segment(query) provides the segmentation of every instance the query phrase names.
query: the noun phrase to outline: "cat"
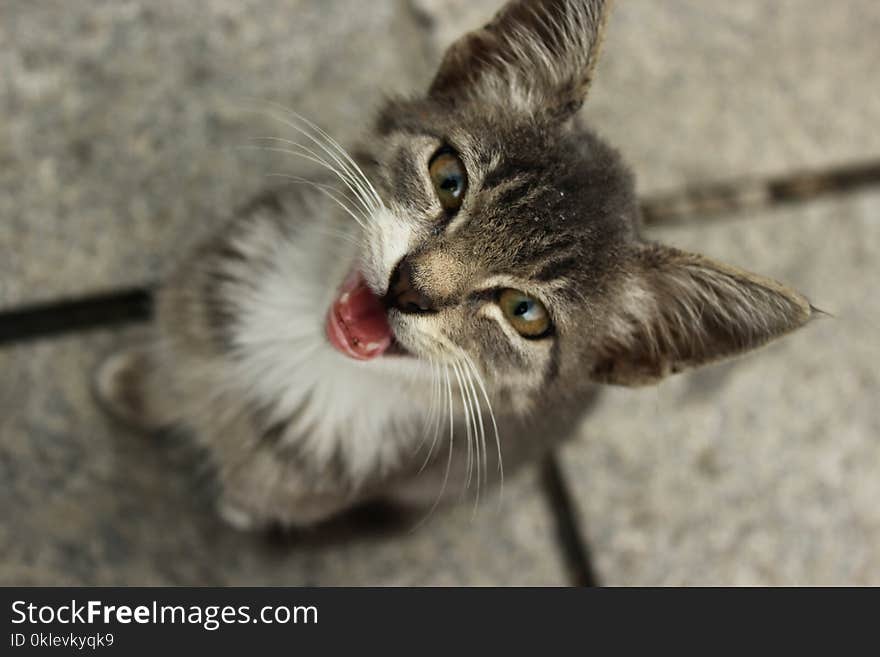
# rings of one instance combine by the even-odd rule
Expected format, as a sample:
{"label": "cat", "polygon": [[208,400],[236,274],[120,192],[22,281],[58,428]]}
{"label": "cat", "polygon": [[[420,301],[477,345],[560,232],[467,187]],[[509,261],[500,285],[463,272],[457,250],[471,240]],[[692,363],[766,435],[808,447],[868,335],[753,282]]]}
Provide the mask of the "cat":
{"label": "cat", "polygon": [[239,210],[221,232],[187,256],[156,291],[154,338],[110,356],[98,370],[95,390],[114,416],[147,431],[184,426],[206,450],[220,483],[217,505],[222,517],[240,529],[311,526],[370,499],[428,508],[466,492],[473,497],[575,433],[601,384],[640,386],[711,361],[741,354],[806,324],[816,311],[805,297],[781,284],[698,255],[642,240],[633,177],[619,155],[582,123],[578,113],[591,85],[610,5],[602,0],[516,0],[506,3],[488,24],[450,45],[425,96],[387,100],[353,156],[311,122],[290,112],[283,117],[296,136],[275,144],[324,166],[336,180],[278,186]]}

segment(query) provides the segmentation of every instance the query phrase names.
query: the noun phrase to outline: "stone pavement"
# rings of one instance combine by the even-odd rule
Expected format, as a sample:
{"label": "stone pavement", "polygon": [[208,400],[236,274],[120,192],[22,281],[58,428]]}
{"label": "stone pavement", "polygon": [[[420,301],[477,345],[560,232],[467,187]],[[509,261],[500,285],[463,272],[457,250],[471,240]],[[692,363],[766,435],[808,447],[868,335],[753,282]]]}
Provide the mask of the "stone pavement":
{"label": "stone pavement", "polygon": [[[488,17],[499,3],[487,0],[215,0],[198,3],[138,0],[69,3],[4,0],[0,16],[0,308],[147,282],[263,184],[267,174],[292,164],[246,146],[252,138],[284,134],[283,124],[247,109],[251,99],[276,102],[315,118],[344,142],[355,136],[384,92],[422,90],[448,41]],[[879,584],[880,576],[880,302],[873,286],[880,277],[880,192],[867,191],[840,198],[651,230],[651,236],[786,280],[833,315],[755,356],[679,377],[653,390],[609,390],[577,440],[558,455],[601,582],[612,584]],[[138,327],[15,345],[0,352],[0,584],[564,584],[572,582],[545,487],[533,471],[508,484],[500,510],[488,503],[474,517],[469,507],[440,512],[414,531],[363,517],[296,537],[250,537],[230,532],[210,514],[204,480],[190,473],[193,457],[167,440],[158,445],[115,428],[92,404],[87,379],[99,356],[141,331]],[[876,94],[880,14],[873,0],[744,2],[626,0],[618,2],[585,116],[631,161],[645,194],[742,175],[766,175],[875,159],[880,155],[880,94]]]}

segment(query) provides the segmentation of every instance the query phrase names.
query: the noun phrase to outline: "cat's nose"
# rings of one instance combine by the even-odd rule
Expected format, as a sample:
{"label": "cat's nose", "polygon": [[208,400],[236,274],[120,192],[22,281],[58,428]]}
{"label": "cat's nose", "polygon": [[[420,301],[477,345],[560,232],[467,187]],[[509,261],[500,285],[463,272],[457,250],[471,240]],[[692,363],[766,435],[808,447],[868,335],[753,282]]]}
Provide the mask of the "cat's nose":
{"label": "cat's nose", "polygon": [[413,280],[413,273],[412,266],[408,257],[404,257],[398,264],[392,274],[386,299],[387,305],[405,313],[426,313],[435,312],[437,309],[432,300],[419,289]]}

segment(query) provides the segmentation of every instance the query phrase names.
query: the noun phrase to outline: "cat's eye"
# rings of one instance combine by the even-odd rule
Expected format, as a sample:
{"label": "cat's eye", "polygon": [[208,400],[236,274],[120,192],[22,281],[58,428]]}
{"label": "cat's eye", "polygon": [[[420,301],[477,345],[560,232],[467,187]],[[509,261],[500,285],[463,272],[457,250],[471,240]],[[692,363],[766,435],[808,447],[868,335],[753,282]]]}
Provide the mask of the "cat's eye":
{"label": "cat's eye", "polygon": [[551,321],[546,307],[538,300],[517,290],[507,289],[501,292],[498,301],[500,307],[505,317],[516,330],[524,337],[532,339],[544,337],[549,334],[551,327]]}
{"label": "cat's eye", "polygon": [[447,213],[454,214],[461,207],[467,187],[467,176],[463,161],[454,153],[447,150],[442,150],[433,157],[429,164],[429,174],[440,204]]}

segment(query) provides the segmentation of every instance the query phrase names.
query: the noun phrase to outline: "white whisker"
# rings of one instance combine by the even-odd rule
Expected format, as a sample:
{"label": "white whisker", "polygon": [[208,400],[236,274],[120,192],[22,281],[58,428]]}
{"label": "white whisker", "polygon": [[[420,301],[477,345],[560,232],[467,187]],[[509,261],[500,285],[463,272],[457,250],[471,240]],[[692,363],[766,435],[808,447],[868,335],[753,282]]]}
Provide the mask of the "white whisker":
{"label": "white whisker", "polygon": [[[348,203],[357,203],[357,200],[352,198],[348,193],[336,186],[318,182],[302,176],[297,176],[279,172],[269,172],[266,177],[274,177],[285,178],[296,183],[306,184],[318,189],[323,189],[344,200]],[[358,212],[357,208],[348,207],[354,212]]]}
{"label": "white whisker", "polygon": [[324,167],[339,177],[346,186],[357,196],[357,192],[344,177],[341,176],[339,172],[323,160],[303,152],[285,148],[264,146],[255,147],[271,152],[275,152],[297,156]]}
{"label": "white whisker", "polygon": [[[418,454],[424,446],[428,436],[435,424],[435,419],[438,414],[438,410],[437,401],[438,397],[437,378],[437,371],[436,364],[432,357],[427,359],[431,370],[431,393],[429,405],[429,412],[425,417],[422,426],[422,435],[417,446],[414,451],[414,455]],[[430,459],[434,445],[432,442],[431,448],[425,461],[418,472],[422,472]]]}
{"label": "white whisker", "polygon": [[467,453],[466,460],[466,476],[462,496],[464,496],[464,492],[469,488],[472,475],[472,461],[471,428],[469,412],[469,406],[465,403],[464,389],[459,368],[457,362],[453,361],[451,365],[461,399],[463,412],[465,416],[466,442]]}
{"label": "white whisker", "polygon": [[356,212],[331,192],[329,186],[320,184],[302,177],[285,174],[273,173],[269,176],[284,178],[293,182],[307,185],[313,187],[328,198],[333,201],[350,216],[362,229],[367,230],[367,226],[363,218],[359,217]]}
{"label": "white whisker", "polygon": [[434,403],[436,394],[434,375],[434,361],[431,357],[427,358],[429,367],[432,373],[431,390],[431,394],[429,402],[429,409],[427,415],[423,418],[422,435],[419,443],[415,449],[414,454],[418,453],[424,445],[427,435],[427,430],[433,418],[435,407]]}
{"label": "white whisker", "polygon": [[278,108],[301,121],[316,132],[332,146],[348,161],[351,166],[350,170],[352,174],[358,176],[368,189],[380,208],[384,208],[384,203],[372,184],[361,168],[349,154],[345,148],[340,145],[338,141],[317,125],[305,117],[288,108],[275,104]]}
{"label": "white whisker", "polygon": [[467,475],[463,494],[470,486],[471,481],[475,480],[477,500],[479,499],[481,474],[479,462],[480,456],[475,412],[469,388],[466,383],[466,374],[460,362],[455,360],[452,365],[455,370],[465,415],[465,422],[467,438]]}
{"label": "white whisker", "polygon": [[[272,137],[261,138],[262,141],[268,141],[293,146],[301,150],[309,156],[307,159],[321,163],[324,167],[333,172],[349,189],[367,214],[371,214],[378,209],[372,201],[366,197],[366,191],[361,184],[346,171],[345,174],[328,162],[319,154],[312,149],[298,142],[287,139]],[[265,147],[269,149],[272,147]]]}
{"label": "white whisker", "polygon": [[462,352],[465,359],[474,374],[489,413],[495,438],[497,453],[499,477],[500,481],[499,488],[499,504],[503,496],[504,486],[504,474],[500,438],[494,411],[490,400],[482,377],[478,369],[473,361],[466,353]]}
{"label": "white whisker", "polygon": [[[291,117],[305,124],[313,132],[306,131],[300,126],[267,110],[259,110],[267,116],[298,132],[317,145],[341,167],[352,181],[361,186],[371,199],[371,205],[375,205],[375,209],[383,208],[384,204],[372,185],[366,177],[362,170],[344,148],[325,131],[309,120],[290,109],[276,103],[269,101],[269,105]],[[328,148],[327,143],[335,149],[335,153]],[[314,133],[321,137],[324,141],[319,140]],[[340,154],[347,163],[339,159]]]}
{"label": "white whisker", "polygon": [[433,379],[436,380],[437,402],[437,412],[433,420],[432,427],[432,441],[425,463],[421,468],[425,467],[432,457],[439,438],[442,425],[442,416],[440,412],[440,400],[442,397],[442,384],[440,377],[439,365],[432,361],[433,369]]}
{"label": "white whisker", "polygon": [[442,500],[448,484],[454,453],[454,415],[452,386],[449,373],[449,365],[444,365],[444,370],[446,393],[446,405],[448,410],[449,428],[449,443],[447,461],[444,474],[440,489],[436,498],[430,509],[422,519],[413,527],[412,531],[416,530],[430,518]]}
{"label": "white whisker", "polygon": [[[475,430],[475,445],[477,457],[477,492],[474,509],[475,513],[479,504],[480,494],[480,461],[482,457],[482,477],[483,485],[487,485],[488,481],[488,459],[486,447],[485,427],[482,415],[481,408],[473,382],[473,374],[468,367],[464,367],[464,373],[466,376],[466,382],[469,388],[472,401],[472,408],[476,409]],[[467,360],[462,360],[463,365],[468,365]],[[477,429],[479,429],[479,439],[477,440]]]}

